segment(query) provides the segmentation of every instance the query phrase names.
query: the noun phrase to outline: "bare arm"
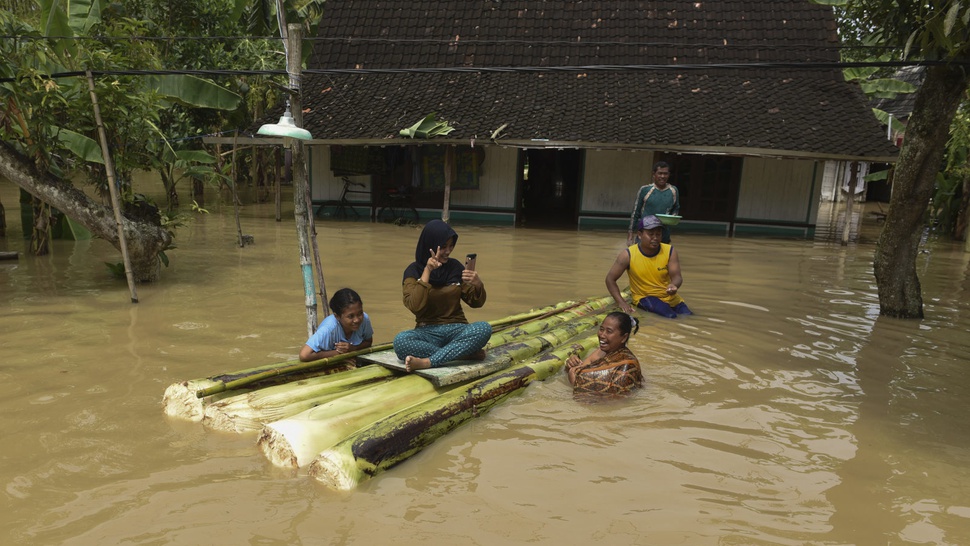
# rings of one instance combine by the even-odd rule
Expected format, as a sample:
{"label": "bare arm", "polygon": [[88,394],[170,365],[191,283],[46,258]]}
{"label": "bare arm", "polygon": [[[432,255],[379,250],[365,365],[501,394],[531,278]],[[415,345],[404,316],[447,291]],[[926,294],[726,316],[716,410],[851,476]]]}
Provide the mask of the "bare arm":
{"label": "bare arm", "polygon": [[568,357],[565,366],[566,373],[570,384],[574,384],[575,382],[578,369],[597,359],[602,358],[606,354],[597,347],[589,353],[585,359],[581,359],[577,354],[572,354]]}
{"label": "bare arm", "polygon": [[636,220],[641,216],[641,213],[643,204],[641,198],[645,186],[641,186],[636,196],[633,210],[631,214],[628,230],[627,244],[632,246],[634,238],[634,232]]}
{"label": "bare arm", "polygon": [[670,280],[670,283],[667,288],[667,294],[676,294],[683,282],[678,253],[675,249],[671,249],[670,256],[668,262],[668,272]]}
{"label": "bare arm", "polygon": [[617,304],[625,313],[633,313],[633,307],[623,297],[617,283],[618,280],[629,267],[630,263],[629,249],[625,249],[617,255],[616,260],[607,274],[605,280],[607,289]]}
{"label": "bare arm", "polygon": [[301,350],[299,356],[300,361],[307,362],[327,358],[341,354],[336,348],[333,350],[327,350],[315,351],[308,345],[304,345]]}

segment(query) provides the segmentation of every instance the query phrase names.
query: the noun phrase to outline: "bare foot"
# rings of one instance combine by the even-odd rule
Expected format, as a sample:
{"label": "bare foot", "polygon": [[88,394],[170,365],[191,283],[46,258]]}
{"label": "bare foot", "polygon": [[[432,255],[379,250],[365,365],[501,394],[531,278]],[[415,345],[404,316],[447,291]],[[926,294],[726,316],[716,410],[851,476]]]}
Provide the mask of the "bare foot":
{"label": "bare foot", "polygon": [[426,358],[422,358],[413,356],[407,356],[405,360],[405,365],[406,371],[410,372],[418,370],[430,368],[431,367],[431,363],[430,359]]}

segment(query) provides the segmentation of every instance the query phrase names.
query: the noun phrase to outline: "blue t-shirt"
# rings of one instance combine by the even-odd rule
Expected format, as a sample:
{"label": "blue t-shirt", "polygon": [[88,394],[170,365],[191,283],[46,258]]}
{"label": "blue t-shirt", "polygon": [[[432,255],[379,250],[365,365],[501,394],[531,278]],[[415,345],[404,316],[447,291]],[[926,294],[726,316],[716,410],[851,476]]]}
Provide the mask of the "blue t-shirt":
{"label": "blue t-shirt", "polygon": [[365,340],[373,337],[373,329],[369,317],[365,311],[361,325],[348,339],[339,323],[334,315],[327,316],[320,324],[314,333],[306,343],[314,352],[334,350],[336,342],[347,342],[353,345],[359,345]]}

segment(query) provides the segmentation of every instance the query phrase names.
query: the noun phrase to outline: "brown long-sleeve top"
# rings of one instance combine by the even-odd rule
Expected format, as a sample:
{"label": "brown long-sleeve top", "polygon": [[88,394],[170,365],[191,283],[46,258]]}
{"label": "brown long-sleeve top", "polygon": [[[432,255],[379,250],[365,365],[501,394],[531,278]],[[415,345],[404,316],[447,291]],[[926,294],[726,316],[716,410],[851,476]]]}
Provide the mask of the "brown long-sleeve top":
{"label": "brown long-sleeve top", "polygon": [[416,327],[437,324],[468,323],[461,305],[461,300],[473,308],[478,308],[483,306],[486,300],[486,292],[483,284],[480,288],[470,283],[454,284],[436,287],[413,277],[408,277],[403,280],[403,304],[415,315]]}

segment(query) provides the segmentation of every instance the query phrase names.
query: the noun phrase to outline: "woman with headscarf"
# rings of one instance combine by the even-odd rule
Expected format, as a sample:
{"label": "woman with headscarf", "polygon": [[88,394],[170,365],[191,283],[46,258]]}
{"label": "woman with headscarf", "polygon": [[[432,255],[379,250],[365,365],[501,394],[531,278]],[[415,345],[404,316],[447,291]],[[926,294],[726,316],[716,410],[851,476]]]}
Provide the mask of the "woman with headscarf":
{"label": "woman with headscarf", "polygon": [[468,323],[461,305],[462,300],[472,308],[482,307],[486,299],[485,288],[477,272],[470,268],[466,269],[459,260],[450,257],[459,237],[448,224],[440,220],[434,220],[426,224],[420,235],[415,252],[415,261],[406,268],[403,277],[403,303],[415,316],[416,324],[414,329],[401,332],[395,337],[393,345],[397,356],[404,361],[407,371],[449,365],[454,359],[485,359],[484,347],[491,335],[491,326],[486,322]]}

